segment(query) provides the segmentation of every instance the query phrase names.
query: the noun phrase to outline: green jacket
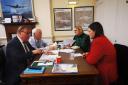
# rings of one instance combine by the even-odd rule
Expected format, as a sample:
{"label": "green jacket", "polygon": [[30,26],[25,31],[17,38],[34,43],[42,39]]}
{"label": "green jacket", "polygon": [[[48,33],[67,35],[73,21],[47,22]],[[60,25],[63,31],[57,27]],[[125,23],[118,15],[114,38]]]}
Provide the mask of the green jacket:
{"label": "green jacket", "polygon": [[77,35],[74,36],[73,40],[75,40],[75,43],[72,45],[75,46],[75,45],[80,47],[84,52],[88,52],[90,48],[90,37],[86,34],[84,33],[79,36]]}

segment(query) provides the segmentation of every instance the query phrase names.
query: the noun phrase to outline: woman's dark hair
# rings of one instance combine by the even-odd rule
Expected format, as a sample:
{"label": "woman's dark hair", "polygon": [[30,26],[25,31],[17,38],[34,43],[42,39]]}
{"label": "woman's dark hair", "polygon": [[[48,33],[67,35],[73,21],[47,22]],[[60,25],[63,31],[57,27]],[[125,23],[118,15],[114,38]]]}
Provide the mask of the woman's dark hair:
{"label": "woman's dark hair", "polygon": [[104,35],[104,33],[102,25],[98,22],[94,22],[88,26],[89,28],[95,32],[95,37],[102,35]]}

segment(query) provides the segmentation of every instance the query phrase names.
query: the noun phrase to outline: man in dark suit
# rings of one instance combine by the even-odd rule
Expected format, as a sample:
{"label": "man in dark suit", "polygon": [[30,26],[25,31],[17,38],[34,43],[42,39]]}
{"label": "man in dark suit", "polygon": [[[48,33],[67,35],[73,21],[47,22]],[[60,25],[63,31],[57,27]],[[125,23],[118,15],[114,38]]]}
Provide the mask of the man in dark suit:
{"label": "man in dark suit", "polygon": [[20,82],[20,75],[24,70],[27,66],[27,61],[28,61],[33,59],[35,54],[42,54],[42,51],[38,49],[35,50],[29,43],[28,40],[31,34],[32,28],[29,26],[20,26],[17,31],[17,36],[12,39],[7,45],[6,52],[6,57],[5,61],[6,59],[5,70],[6,70],[5,75],[5,81],[7,85],[18,85],[20,84],[19,80]]}

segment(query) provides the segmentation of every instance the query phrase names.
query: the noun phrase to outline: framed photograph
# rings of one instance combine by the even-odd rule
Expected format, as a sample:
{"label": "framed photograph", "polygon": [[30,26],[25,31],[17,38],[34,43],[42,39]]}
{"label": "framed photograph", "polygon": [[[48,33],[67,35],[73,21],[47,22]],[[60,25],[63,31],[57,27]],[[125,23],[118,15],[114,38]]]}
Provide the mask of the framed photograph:
{"label": "framed photograph", "polygon": [[87,30],[88,26],[94,21],[94,6],[85,6],[81,7],[75,7],[74,10],[74,18],[75,22],[74,20],[75,26],[82,26],[83,30]]}
{"label": "framed photograph", "polygon": [[72,29],[72,8],[54,8],[54,25],[55,31],[71,31]]}
{"label": "framed photograph", "polygon": [[3,15],[4,18],[10,18],[14,15],[21,15],[26,18],[33,18],[34,14],[33,16],[33,0],[1,0],[1,3]]}

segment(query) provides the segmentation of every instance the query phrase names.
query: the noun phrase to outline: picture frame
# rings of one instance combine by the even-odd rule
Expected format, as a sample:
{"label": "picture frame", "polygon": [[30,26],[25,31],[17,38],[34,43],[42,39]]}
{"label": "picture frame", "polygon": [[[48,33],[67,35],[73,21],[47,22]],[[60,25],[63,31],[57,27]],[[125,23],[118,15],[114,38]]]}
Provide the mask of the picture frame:
{"label": "picture frame", "polygon": [[33,1],[34,0],[1,0],[1,2],[2,14],[4,18],[10,18],[14,15],[18,15],[28,19],[33,19],[34,17]]}
{"label": "picture frame", "polygon": [[55,31],[71,31],[72,29],[72,8],[54,8],[54,27]]}
{"label": "picture frame", "polygon": [[74,10],[74,23],[75,25],[73,26],[82,26],[83,30],[86,31],[89,25],[93,22],[94,22],[94,6],[82,6],[80,7],[75,7]]}

